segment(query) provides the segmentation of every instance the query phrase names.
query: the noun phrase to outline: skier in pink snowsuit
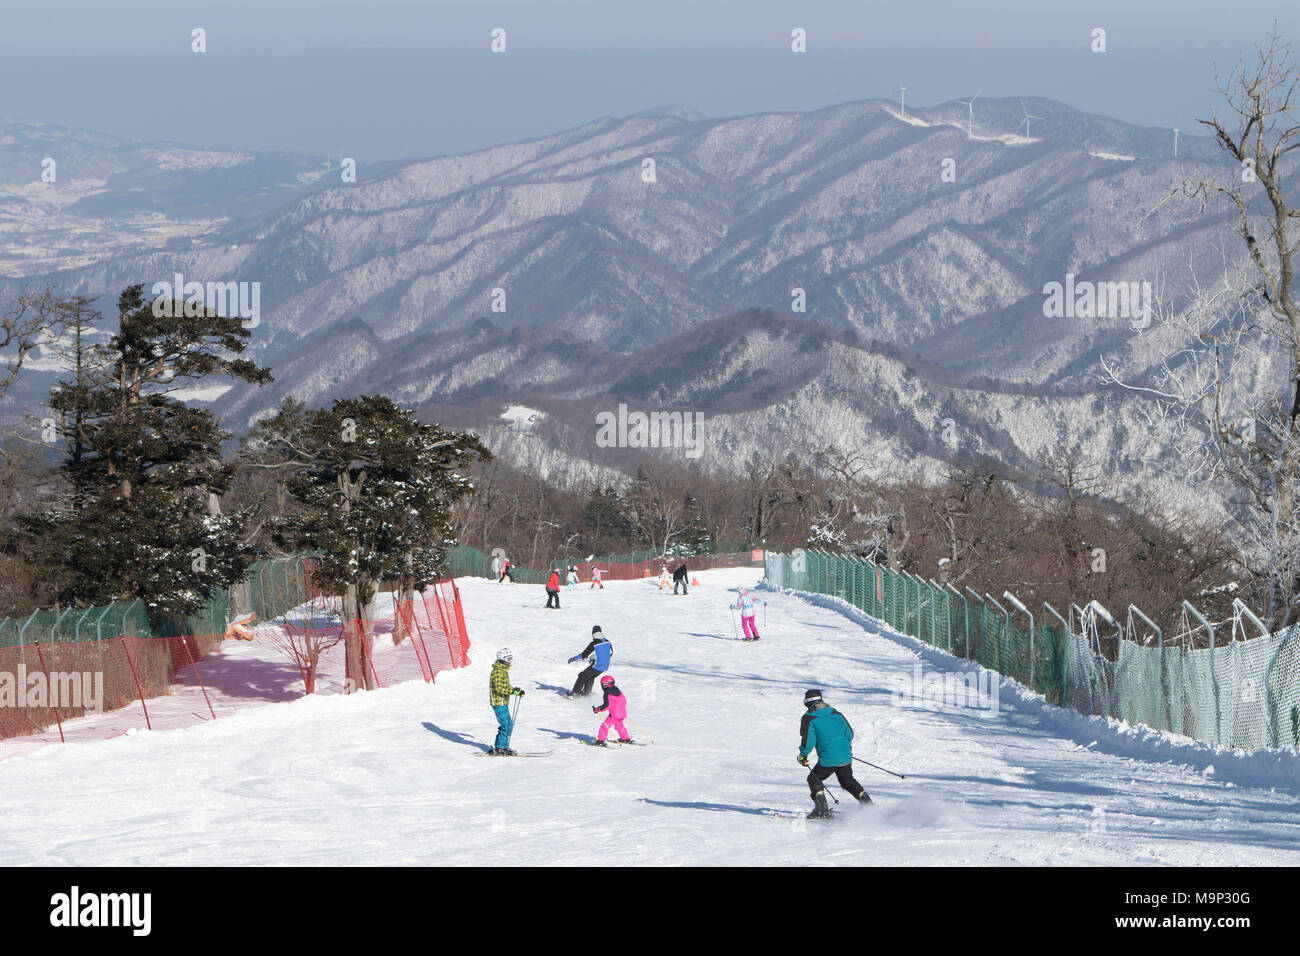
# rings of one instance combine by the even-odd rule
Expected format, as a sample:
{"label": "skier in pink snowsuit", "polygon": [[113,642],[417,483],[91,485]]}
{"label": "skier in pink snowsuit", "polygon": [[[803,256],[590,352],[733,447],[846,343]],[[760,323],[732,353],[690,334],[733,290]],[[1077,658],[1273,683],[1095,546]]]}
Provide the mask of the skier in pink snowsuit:
{"label": "skier in pink snowsuit", "polygon": [[592,579],[589,589],[598,587],[603,590],[603,584],[601,578],[602,573],[604,572],[593,564],[591,567]]}
{"label": "skier in pink snowsuit", "polygon": [[606,741],[611,726],[617,730],[619,735],[617,739],[619,743],[630,743],[631,739],[622,723],[627,717],[627,699],[617,687],[612,676],[604,675],[600,681],[604,695],[603,703],[599,707],[593,706],[593,713],[608,712],[598,731],[596,744],[600,746],[607,746]]}
{"label": "skier in pink snowsuit", "polygon": [[762,604],[766,607],[766,602],[758,601],[752,597],[744,587],[739,587],[738,603],[729,606],[732,610],[740,609],[741,615],[742,627],[746,636],[741,640],[750,641],[759,640],[759,635],[755,624],[756,604]]}

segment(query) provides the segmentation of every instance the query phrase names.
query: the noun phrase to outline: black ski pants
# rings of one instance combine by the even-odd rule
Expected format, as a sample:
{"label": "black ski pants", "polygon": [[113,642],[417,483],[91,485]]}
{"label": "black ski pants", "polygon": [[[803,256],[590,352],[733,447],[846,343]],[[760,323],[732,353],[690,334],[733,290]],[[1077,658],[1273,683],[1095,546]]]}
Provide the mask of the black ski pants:
{"label": "black ski pants", "polygon": [[827,780],[834,773],[840,786],[856,799],[864,792],[864,787],[852,776],[852,763],[833,767],[828,767],[818,763],[811,770],[807,779],[813,797],[824,788],[823,781]]}
{"label": "black ski pants", "polygon": [[586,696],[591,692],[594,682],[601,672],[597,670],[594,664],[588,666],[579,674],[571,693],[576,696]]}
{"label": "black ski pants", "polygon": [[548,595],[546,607],[559,609],[560,607],[558,590],[547,588],[547,595]]}

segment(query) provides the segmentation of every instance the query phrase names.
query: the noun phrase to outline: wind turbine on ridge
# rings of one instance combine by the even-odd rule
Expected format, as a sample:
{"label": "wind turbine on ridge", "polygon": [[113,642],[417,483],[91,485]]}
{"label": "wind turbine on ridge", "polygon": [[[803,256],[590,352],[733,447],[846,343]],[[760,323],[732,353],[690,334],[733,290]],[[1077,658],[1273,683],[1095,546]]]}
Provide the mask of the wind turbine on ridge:
{"label": "wind turbine on ridge", "polygon": [[982,89],[968,100],[958,100],[956,102],[968,104],[968,139],[973,138],[973,102],[982,93]]}
{"label": "wind turbine on ridge", "polygon": [[1024,118],[1021,125],[1025,127],[1025,134],[1024,139],[1030,140],[1029,123],[1029,119],[1044,119],[1044,117],[1028,113],[1024,105],[1023,99],[1021,99],[1020,104],[1022,107],[1022,113],[1024,113]]}

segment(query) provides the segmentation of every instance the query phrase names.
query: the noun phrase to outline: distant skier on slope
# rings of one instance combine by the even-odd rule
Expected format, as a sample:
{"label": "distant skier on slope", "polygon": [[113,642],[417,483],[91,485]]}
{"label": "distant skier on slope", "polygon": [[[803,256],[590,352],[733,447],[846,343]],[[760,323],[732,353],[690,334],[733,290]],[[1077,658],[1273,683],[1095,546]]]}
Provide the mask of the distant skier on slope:
{"label": "distant skier on slope", "polygon": [[733,610],[740,610],[743,630],[746,636],[741,640],[754,641],[761,639],[755,624],[756,604],[762,604],[766,607],[766,602],[755,599],[749,593],[746,588],[740,587],[737,603],[728,606]]}
{"label": "distant skier on slope", "polygon": [[548,596],[547,601],[546,608],[560,609],[559,597],[560,579],[559,568],[553,568],[548,579],[545,587]]}
{"label": "distant skier on slope", "polygon": [[607,573],[593,564],[591,569],[592,573],[592,580],[589,589],[598,587],[603,590],[603,585],[601,577],[603,573]]}
{"label": "distant skier on slope", "polygon": [[675,570],[673,574],[673,592],[675,596],[678,592],[678,588],[680,585],[683,594],[688,594],[688,572],[686,563],[682,562]]}
{"label": "distant skier on slope", "polygon": [[572,663],[592,657],[591,664],[579,674],[573,688],[566,696],[586,696],[590,693],[596,677],[606,672],[610,667],[612,656],[612,645],[604,636],[600,626],[594,626],[590,643],[581,654],[570,658],[567,662]]}
{"label": "distant skier on slope", "polygon": [[632,739],[625,729],[623,722],[627,717],[627,699],[616,685],[613,676],[606,675],[601,678],[603,701],[600,706],[593,706],[593,713],[608,712],[598,731],[596,745],[607,746],[606,741],[610,727],[615,728],[620,736],[616,739],[620,743],[631,743]]}
{"label": "distant skier on slope", "polygon": [[506,578],[509,578],[512,584],[515,583],[513,577],[512,564],[507,558],[502,562],[500,573],[498,577],[498,584],[503,583]]}
{"label": "distant skier on slope", "polygon": [[661,573],[658,582],[658,587],[660,590],[664,590],[671,586],[671,579],[666,565],[661,565]]}
{"label": "distant skier on slope", "polygon": [[800,726],[801,742],[797,762],[804,767],[808,767],[808,754],[815,749],[819,760],[807,777],[815,809],[808,814],[808,818],[822,818],[831,816],[826,801],[824,781],[834,773],[841,787],[863,804],[871,804],[870,797],[851,772],[853,730],[845,717],[825,703],[819,690],[811,689],[806,692],[804,700],[807,711],[802,717]]}
{"label": "distant skier on slope", "polygon": [[579,582],[579,574],[577,566],[572,564],[567,568],[566,581],[566,590],[574,590]]}
{"label": "distant skier on slope", "polygon": [[493,747],[489,748],[488,754],[496,756],[514,756],[515,752],[508,747],[513,728],[513,720],[510,714],[509,701],[512,696],[525,696],[522,688],[511,686],[509,671],[513,658],[509,649],[503,648],[498,652],[490,674],[489,684],[490,702],[498,721],[498,730]]}

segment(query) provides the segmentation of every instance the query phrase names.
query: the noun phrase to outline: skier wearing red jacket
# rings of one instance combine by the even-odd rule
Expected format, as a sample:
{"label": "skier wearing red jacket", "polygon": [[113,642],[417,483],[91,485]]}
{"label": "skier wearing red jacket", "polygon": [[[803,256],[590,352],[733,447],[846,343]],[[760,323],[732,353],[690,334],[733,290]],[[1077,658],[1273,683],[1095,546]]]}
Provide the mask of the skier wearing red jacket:
{"label": "skier wearing red jacket", "polygon": [[560,581],[560,573],[558,568],[553,568],[546,584],[546,590],[548,595],[546,608],[560,609],[559,599]]}

